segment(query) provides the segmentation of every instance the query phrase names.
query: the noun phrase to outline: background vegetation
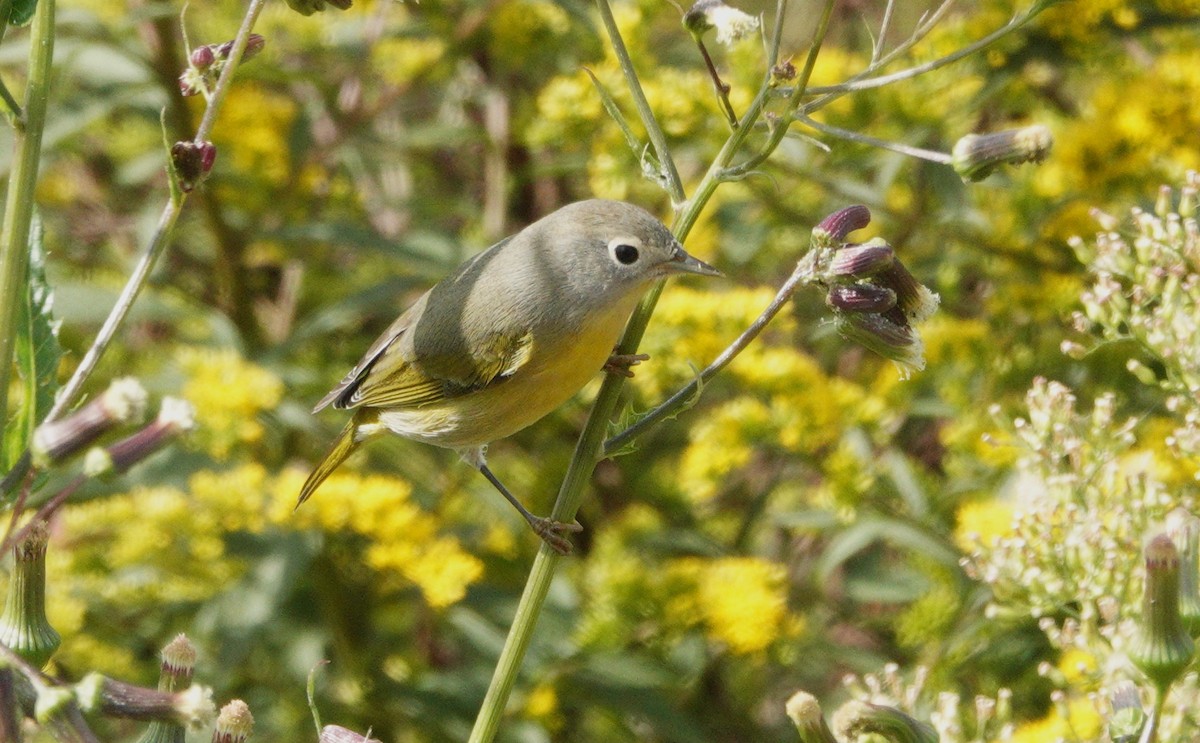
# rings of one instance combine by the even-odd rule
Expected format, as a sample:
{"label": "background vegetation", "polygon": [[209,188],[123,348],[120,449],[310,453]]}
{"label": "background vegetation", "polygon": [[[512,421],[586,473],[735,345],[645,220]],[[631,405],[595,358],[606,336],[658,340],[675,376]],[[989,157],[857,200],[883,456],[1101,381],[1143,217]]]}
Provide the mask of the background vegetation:
{"label": "background vegetation", "polygon": [[[942,310],[922,328],[928,368],[904,380],[895,366],[837,337],[820,296],[802,292],[760,340],[705,389],[697,406],[645,437],[634,452],[600,463],[582,512],[576,555],[559,571],[510,705],[502,741],[793,741],[783,702],[802,687],[833,704],[847,695],[845,675],[926,667],[924,710],[952,690],[969,718],[975,696],[1010,694],[1015,740],[1099,738],[1099,716],[1088,698],[1112,679],[1093,645],[1064,642],[1058,630],[1109,597],[1136,615],[1140,582],[1111,586],[1097,572],[1064,571],[1079,584],[1047,588],[1049,599],[999,589],[1041,580],[1004,570],[1032,558],[1002,540],[1020,532],[1012,514],[1060,486],[1085,512],[1100,502],[1143,513],[1145,523],[1195,497],[1195,316],[1168,326],[1158,346],[1124,316],[1104,320],[1090,208],[1117,216],[1115,230],[1131,205],[1153,212],[1159,188],[1200,167],[1200,6],[1183,0],[1070,2],[958,64],[885,88],[845,97],[821,112],[821,122],[945,152],[963,135],[1037,123],[1051,127],[1056,148],[1045,163],[965,185],[950,168],[808,131],[828,147],[794,137],[754,177],[722,186],[685,245],[721,268],[728,281],[674,283],[665,292],[642,348],[652,356],[626,388],[625,408],[642,412],[689,379],[760,312],[803,254],[822,216],[852,202],[871,207],[873,223],[917,276],[942,296]],[[212,176],[192,197],[153,280],[89,385],[94,396],[114,377],[137,376],[155,398],[181,395],[196,406],[197,432],[122,476],[89,480],[51,524],[48,613],[64,639],[50,670],[71,679],[92,669],[153,687],[166,641],[186,631],[200,649],[197,678],[250,704],[262,740],[299,740],[310,730],[303,683],[322,658],[316,697],[325,717],[387,741],[455,741],[467,738],[538,543],[481,477],[450,452],[397,440],[372,444],[299,511],[291,512],[306,471],[345,421],[307,411],[403,307],[462,259],[563,203],[592,195],[630,200],[669,215],[582,68],[593,71],[636,122],[611,51],[589,2],[545,0],[363,1],[306,18],[273,1],[258,21],[267,46],[240,70],[212,134],[218,153]],[[178,95],[187,61],[174,0],[63,0],[38,197],[66,377],[88,345],[147,240],[166,194],[161,109],[170,140],[191,139],[203,101]],[[656,0],[618,1],[613,10],[686,184],[701,177],[729,130],[679,10]],[[595,389],[491,451],[492,467],[536,513],[547,513]],[[839,3],[812,81],[832,85],[863,68],[878,26],[877,4]],[[939,57],[1002,26],[1025,2],[965,2],[918,45],[908,63]],[[763,77],[763,49],[757,38],[709,49],[743,112]],[[194,46],[231,39],[244,8],[226,0],[191,6],[184,18]],[[24,76],[28,36],[13,30],[0,48],[0,75],[11,84]],[[799,66],[818,4],[800,2],[782,42]],[[1114,464],[1108,479],[1085,481],[1069,454]],[[1073,467],[1055,471],[1048,437],[1079,429],[1064,457]],[[923,8],[905,6],[893,21],[893,39],[906,37]],[[104,740],[134,740],[137,724],[96,723]],[[1140,535],[1129,535],[1122,560],[1135,566]],[[1116,294],[1137,295],[1132,268]],[[1099,399],[1109,418],[1085,425]]]}

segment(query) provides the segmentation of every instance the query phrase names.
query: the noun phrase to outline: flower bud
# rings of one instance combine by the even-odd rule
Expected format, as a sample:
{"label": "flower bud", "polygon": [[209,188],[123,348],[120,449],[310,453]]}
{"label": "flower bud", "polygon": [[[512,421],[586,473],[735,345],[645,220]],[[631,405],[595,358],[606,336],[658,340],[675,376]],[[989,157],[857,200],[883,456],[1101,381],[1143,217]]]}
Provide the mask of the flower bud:
{"label": "flower bud", "polygon": [[818,701],[810,694],[800,690],[788,700],[785,707],[787,715],[794,722],[800,737],[801,743],[837,743],[822,714]]}
{"label": "flower bud", "polygon": [[319,743],[382,743],[379,740],[367,737],[343,727],[335,725],[327,725],[320,731]]}
{"label": "flower bud", "polygon": [[90,477],[111,472],[122,473],[134,464],[146,458],[180,434],[194,428],[194,409],[190,403],[177,398],[164,398],[157,419],[136,433],[103,449],[95,448],[88,452],[84,464],[84,473]]}
{"label": "flower bud", "polygon": [[1166,535],[1160,534],[1152,539],[1145,549],[1146,578],[1143,611],[1138,633],[1131,644],[1129,654],[1132,661],[1162,693],[1177,679],[1192,661],[1196,649],[1191,636],[1184,630],[1179,611],[1179,581],[1180,559],[1178,550]]}
{"label": "flower bud", "polygon": [[891,743],[936,743],[939,739],[935,730],[929,725],[913,718],[893,707],[853,700],[842,706],[834,716],[834,726],[844,740],[858,740],[860,736],[875,735]]}
{"label": "flower bud", "polygon": [[240,700],[234,700],[222,707],[218,716],[211,743],[244,743],[252,732],[253,726],[253,717],[247,704]]}
{"label": "flower bud", "polygon": [[61,643],[61,637],[50,624],[45,613],[45,562],[48,540],[48,529],[45,521],[39,520],[31,527],[23,540],[14,547],[14,564],[5,605],[0,617],[0,642],[38,668],[43,667]]}
{"label": "flower bud", "polygon": [[716,38],[717,42],[724,45],[729,45],[748,36],[759,28],[759,19],[750,15],[719,0],[698,0],[683,16],[683,25],[698,41],[708,30],[716,29],[717,33]]}
{"label": "flower bud", "polygon": [[879,314],[851,313],[840,314],[836,318],[836,327],[842,336],[860,344],[879,355],[892,360],[899,364],[904,372],[923,369],[925,365],[923,344],[912,328],[898,323]]}
{"label": "flower bud", "polygon": [[1111,695],[1112,712],[1108,721],[1108,733],[1113,743],[1134,743],[1139,737],[1146,719],[1146,715],[1142,707],[1137,687],[1131,681],[1120,681],[1114,688]]}
{"label": "flower bud", "polygon": [[75,685],[76,696],[82,709],[86,712],[95,712],[108,716],[139,720],[156,720],[173,722],[183,726],[198,727],[207,723],[215,712],[210,690],[196,684],[179,692],[169,692],[142,687],[108,678],[98,673],[90,673]]}
{"label": "flower bud", "polygon": [[897,298],[897,304],[908,324],[917,324],[929,318],[936,310],[940,302],[939,296],[920,283],[899,260],[895,260],[888,266],[880,271],[873,279],[873,283],[894,290]]}
{"label": "flower bud", "polygon": [[172,170],[176,177],[180,189],[185,193],[192,191],[210,172],[215,161],[216,149],[212,142],[206,141],[199,142],[189,141],[183,141],[174,143],[170,150]]}
{"label": "flower bud", "polygon": [[826,303],[832,309],[844,312],[871,313],[881,313],[891,309],[896,306],[896,294],[894,290],[865,283],[861,284],[837,285],[831,287],[826,297]]}
{"label": "flower bud", "polygon": [[34,465],[43,468],[62,461],[80,451],[117,425],[140,419],[144,416],[147,398],[146,392],[137,380],[127,377],[114,380],[101,395],[63,419],[44,423],[38,427],[33,436],[30,448]]}
{"label": "flower bud", "polygon": [[[861,205],[853,205],[839,210],[825,217],[813,231],[813,238],[814,245],[819,241],[827,240],[829,245],[836,245],[842,243],[849,234],[868,225],[872,219],[868,207]],[[794,76],[794,67],[791,72]]]}
{"label": "flower bud", "polygon": [[[163,692],[172,692],[187,689],[191,683],[197,655],[194,646],[182,632],[165,646],[161,653],[160,673],[158,689]],[[184,743],[186,736],[186,726],[177,721],[156,720],[152,722],[138,743]]]}
{"label": "flower bud", "polygon": [[895,263],[895,255],[893,249],[883,241],[876,239],[862,245],[847,247],[837,251],[830,262],[827,273],[830,278],[867,278],[887,269]]}
{"label": "flower bud", "polygon": [[1179,587],[1179,613],[1185,628],[1194,639],[1200,636],[1200,560],[1200,519],[1180,506],[1172,511],[1167,518],[1167,530],[1172,542],[1178,546],[1180,558]]}
{"label": "flower bud", "polygon": [[1053,136],[1048,128],[1041,124],[1027,127],[982,135],[967,135],[959,139],[952,151],[952,167],[967,182],[982,180],[1003,164],[1039,163],[1045,158],[1053,144]]}
{"label": "flower bud", "polygon": [[213,49],[210,45],[205,45],[197,48],[192,52],[189,58],[189,62],[190,66],[202,71],[210,67],[216,60],[216,56]]}
{"label": "flower bud", "polygon": [[[242,61],[248,61],[258,54],[265,46],[265,38],[261,35],[252,33],[249,36],[242,55]],[[224,61],[228,59],[235,44],[235,40],[231,40],[215,46],[215,55],[218,60]]]}

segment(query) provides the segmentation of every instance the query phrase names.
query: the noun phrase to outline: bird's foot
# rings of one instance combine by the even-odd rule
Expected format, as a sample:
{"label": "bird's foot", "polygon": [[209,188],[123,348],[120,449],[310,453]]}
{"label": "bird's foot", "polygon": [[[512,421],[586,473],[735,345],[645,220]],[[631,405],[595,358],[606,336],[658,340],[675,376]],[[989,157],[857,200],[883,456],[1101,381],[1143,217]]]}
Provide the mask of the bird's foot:
{"label": "bird's foot", "polygon": [[533,531],[554,550],[561,555],[569,555],[572,551],[572,543],[565,537],[563,533],[578,533],[583,531],[583,527],[576,521],[565,523],[544,517],[530,516],[528,522]]}
{"label": "bird's foot", "polygon": [[649,354],[621,354],[613,353],[606,362],[603,368],[606,372],[628,378],[634,377],[633,367],[650,358]]}

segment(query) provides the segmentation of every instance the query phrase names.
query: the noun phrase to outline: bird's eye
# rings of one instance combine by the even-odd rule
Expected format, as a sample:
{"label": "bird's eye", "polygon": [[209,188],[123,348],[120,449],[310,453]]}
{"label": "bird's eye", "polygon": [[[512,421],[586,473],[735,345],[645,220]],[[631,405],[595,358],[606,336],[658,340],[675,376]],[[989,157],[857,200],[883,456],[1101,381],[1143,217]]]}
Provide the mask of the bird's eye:
{"label": "bird's eye", "polygon": [[637,248],[630,244],[622,243],[617,245],[613,249],[613,254],[617,261],[624,265],[630,265],[636,262],[639,257],[639,252]]}

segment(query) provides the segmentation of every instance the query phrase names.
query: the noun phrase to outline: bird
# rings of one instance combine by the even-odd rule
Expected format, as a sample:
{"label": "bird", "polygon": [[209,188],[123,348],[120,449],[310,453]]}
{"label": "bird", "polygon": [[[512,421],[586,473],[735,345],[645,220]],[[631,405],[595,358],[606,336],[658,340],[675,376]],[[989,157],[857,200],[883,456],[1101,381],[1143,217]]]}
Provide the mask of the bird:
{"label": "bird", "polygon": [[615,344],[640,298],[656,281],[674,275],[722,276],[716,268],[688,254],[664,224],[641,207],[622,201],[591,199],[565,205],[464,262],[415,301],[371,345],[355,366],[313,407],[314,414],[328,407],[355,412],[299,491],[298,509],[342,462],[364,442],[389,433],[456,451],[513,505],[536,534],[561,555],[572,550],[566,534],[583,530],[577,522],[566,524],[530,513],[490,469],[485,456],[488,444],[524,429],[568,400],[602,369],[629,375],[628,368],[646,356],[612,356]]}

